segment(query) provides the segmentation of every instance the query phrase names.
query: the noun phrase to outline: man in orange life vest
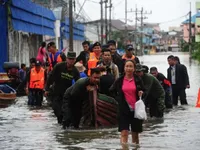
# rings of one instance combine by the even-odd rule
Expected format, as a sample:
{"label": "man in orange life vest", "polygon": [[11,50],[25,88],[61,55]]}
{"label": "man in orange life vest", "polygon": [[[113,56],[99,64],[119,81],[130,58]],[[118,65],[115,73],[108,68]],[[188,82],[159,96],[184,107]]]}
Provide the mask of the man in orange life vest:
{"label": "man in orange life vest", "polygon": [[37,62],[36,60],[35,67],[31,68],[27,75],[27,81],[26,92],[28,96],[28,105],[35,106],[42,106],[43,96],[43,92],[46,80],[47,73],[46,75],[45,68],[44,70],[41,66],[41,64],[38,60]]}
{"label": "man in orange life vest", "polygon": [[139,61],[138,57],[136,57],[133,53],[134,49],[132,44],[127,44],[126,46],[126,50],[124,56],[123,54],[122,59],[125,63],[126,60],[133,60],[136,64],[141,62]]}
{"label": "man in orange life vest", "polygon": [[66,60],[66,56],[63,55],[65,54],[61,52],[56,49],[56,46],[54,42],[50,42],[47,46],[47,50],[51,53],[49,56],[49,61],[48,59],[49,63],[50,66],[49,71],[52,71],[53,67],[58,63]]}
{"label": "man in orange life vest", "polygon": [[93,48],[93,52],[90,52],[89,59],[87,65],[88,72],[88,76],[90,76],[91,72],[91,69],[96,67],[99,60],[100,60],[101,54],[101,44],[99,42],[95,42],[92,47]]}

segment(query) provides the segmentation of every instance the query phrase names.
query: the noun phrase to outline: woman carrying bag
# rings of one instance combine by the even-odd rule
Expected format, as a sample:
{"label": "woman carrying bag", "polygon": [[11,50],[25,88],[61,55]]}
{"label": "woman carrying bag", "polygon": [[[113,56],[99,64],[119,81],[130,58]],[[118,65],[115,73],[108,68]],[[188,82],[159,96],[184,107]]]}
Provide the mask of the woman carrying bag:
{"label": "woman carrying bag", "polygon": [[124,75],[117,79],[110,89],[111,92],[118,103],[118,129],[121,134],[120,142],[125,145],[128,141],[129,127],[131,124],[132,143],[138,145],[139,145],[139,135],[143,130],[142,126],[143,120],[138,120],[140,119],[135,118],[134,113],[135,108],[135,104],[143,94],[144,90],[143,82],[142,81],[139,77],[134,74],[135,70],[135,64],[132,60],[128,60],[125,62],[124,71]]}

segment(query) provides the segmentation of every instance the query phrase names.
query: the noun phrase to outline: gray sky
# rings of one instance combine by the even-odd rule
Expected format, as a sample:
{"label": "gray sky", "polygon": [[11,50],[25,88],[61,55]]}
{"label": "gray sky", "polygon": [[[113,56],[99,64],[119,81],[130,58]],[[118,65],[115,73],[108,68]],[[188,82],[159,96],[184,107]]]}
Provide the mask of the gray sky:
{"label": "gray sky", "polygon": [[[145,19],[144,22],[157,23],[161,23],[160,25],[161,29],[166,30],[168,30],[168,27],[173,26],[180,26],[181,22],[187,19],[187,17],[189,16],[180,18],[182,16],[186,15],[189,11],[190,6],[190,2],[192,2],[192,14],[196,13],[195,12],[195,4],[196,0],[127,0],[128,2],[128,10],[132,9],[131,8],[135,10],[136,4],[139,9],[143,6],[144,10],[149,12],[152,11],[152,15],[147,15],[145,16],[149,19]],[[92,20],[96,20],[100,18],[100,4],[92,2],[91,1],[99,2],[101,0],[87,0],[83,8],[88,15]],[[113,6],[114,4],[113,15],[114,19],[122,19],[124,22],[125,14],[124,12],[125,8],[125,0],[112,0]],[[133,22],[127,22],[130,24],[135,24],[135,14],[133,13],[128,13],[128,19],[133,20]],[[78,1],[82,4],[85,0],[80,0]],[[170,21],[173,20],[175,21]]]}

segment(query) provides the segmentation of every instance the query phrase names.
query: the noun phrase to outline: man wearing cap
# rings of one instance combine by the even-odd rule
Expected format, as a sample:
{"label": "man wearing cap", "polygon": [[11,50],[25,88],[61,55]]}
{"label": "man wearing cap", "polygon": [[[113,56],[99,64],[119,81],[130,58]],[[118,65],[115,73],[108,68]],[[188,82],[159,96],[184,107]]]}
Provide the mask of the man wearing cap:
{"label": "man wearing cap", "polygon": [[126,45],[126,47],[125,53],[122,57],[122,59],[125,63],[126,60],[131,60],[135,61],[136,65],[138,63],[140,63],[139,58],[134,55],[133,53],[134,49],[132,44],[130,44]]}
{"label": "man wearing cap", "polygon": [[28,95],[28,105],[35,106],[42,106],[43,96],[43,92],[46,81],[46,79],[47,75],[45,69],[40,65],[42,65],[40,61],[36,61],[35,66],[36,67],[30,68],[32,69],[28,72],[27,77],[26,92]]}
{"label": "man wearing cap", "polygon": [[90,42],[88,41],[84,41],[82,44],[84,50],[80,53],[76,60],[76,62],[78,62],[82,63],[85,68],[87,66],[87,62],[89,59],[90,49],[89,51],[90,46]]}
{"label": "man wearing cap", "polygon": [[53,67],[58,63],[64,61],[65,61],[66,57],[64,53],[61,52],[56,49],[56,46],[54,42],[50,42],[47,46],[47,50],[51,53],[49,57],[49,58],[48,62],[49,60],[49,64],[50,66],[49,71],[52,71]]}
{"label": "man wearing cap", "polygon": [[90,52],[89,59],[87,63],[88,75],[89,77],[90,75],[91,69],[96,67],[98,62],[99,62],[101,55],[101,44],[98,42],[96,42],[94,43],[92,49],[93,47],[93,52]]}
{"label": "man wearing cap", "polygon": [[149,107],[150,115],[151,117],[155,117],[162,118],[165,106],[165,92],[162,86],[159,82],[153,75],[146,73],[144,73],[144,69],[145,70],[141,64],[136,64],[136,74],[142,78],[146,91],[145,100],[146,106]]}
{"label": "man wearing cap", "polygon": [[73,80],[77,81],[80,77],[79,73],[74,64],[76,60],[76,53],[74,52],[69,51],[67,54],[67,58],[66,62],[63,62],[56,64],[52,72],[47,81],[46,87],[45,90],[45,95],[47,96],[49,92],[51,84],[52,86],[53,84],[52,89],[53,89],[52,94],[52,107],[57,118],[58,123],[62,123],[62,112],[61,110],[62,106],[62,102],[64,93],[68,87],[69,88],[72,84],[72,80]]}
{"label": "man wearing cap", "polygon": [[121,56],[117,53],[116,46],[116,41],[112,40],[111,40],[106,43],[110,46],[107,48],[109,48],[111,52],[112,58],[113,63],[117,65],[120,73],[122,73],[124,69],[123,66],[123,62]]}

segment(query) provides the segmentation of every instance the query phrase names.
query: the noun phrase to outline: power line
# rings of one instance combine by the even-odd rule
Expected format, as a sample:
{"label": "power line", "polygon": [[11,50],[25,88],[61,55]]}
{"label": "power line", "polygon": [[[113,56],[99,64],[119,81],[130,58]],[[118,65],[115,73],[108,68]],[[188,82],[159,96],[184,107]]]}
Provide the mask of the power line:
{"label": "power line", "polygon": [[89,2],[95,3],[99,4],[100,3],[92,0],[86,0]]}
{"label": "power line", "polygon": [[84,0],[84,1],[81,7],[80,8],[78,13],[76,19],[78,18],[80,13],[83,8],[84,4],[85,6],[86,0]]}
{"label": "power line", "polygon": [[125,0],[122,0],[116,4],[114,4],[114,7],[116,7],[124,1]]}
{"label": "power line", "polygon": [[170,20],[158,23],[159,24],[169,23],[175,21],[179,20],[180,19],[189,15],[190,14],[186,14],[186,15],[180,17]]}

